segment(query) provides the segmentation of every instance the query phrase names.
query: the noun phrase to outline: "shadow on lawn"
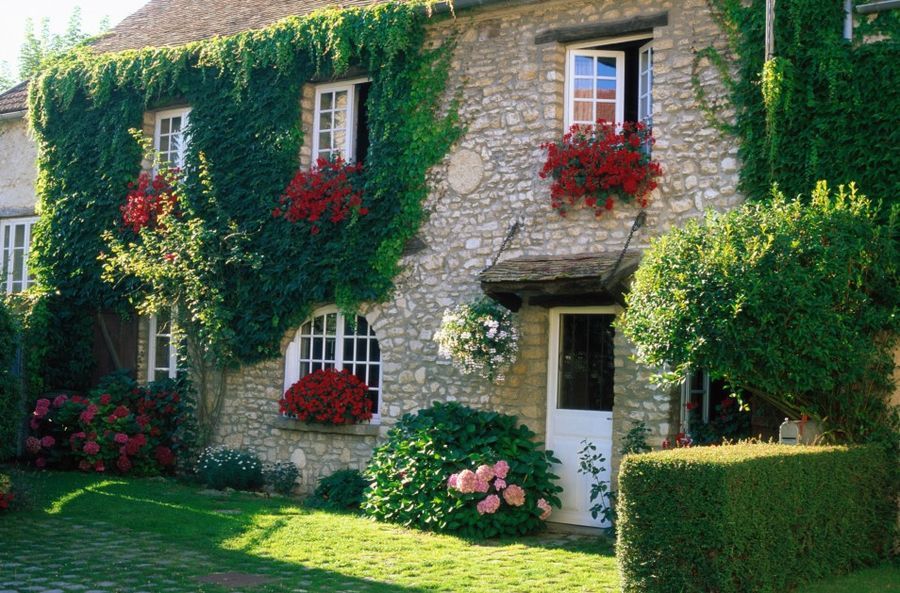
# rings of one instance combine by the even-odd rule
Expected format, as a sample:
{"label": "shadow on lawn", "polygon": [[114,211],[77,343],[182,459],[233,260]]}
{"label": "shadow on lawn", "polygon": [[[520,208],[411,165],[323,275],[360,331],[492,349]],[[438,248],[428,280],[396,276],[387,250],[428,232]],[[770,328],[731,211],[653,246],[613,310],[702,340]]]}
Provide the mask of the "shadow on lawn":
{"label": "shadow on lawn", "polygon": [[[73,473],[29,472],[17,471],[14,479],[26,483],[29,496],[33,497],[32,510],[22,510],[23,523],[29,523],[33,529],[12,530],[12,536],[0,544],[0,550],[8,546],[10,551],[17,546],[16,535],[21,533],[23,545],[32,534],[41,530],[41,523],[58,528],[57,521],[71,521],[77,524],[98,523],[127,538],[127,530],[154,536],[172,544],[171,554],[202,551],[204,558],[212,562],[213,569],[192,570],[188,561],[179,565],[185,569],[183,577],[190,580],[216,572],[243,572],[270,577],[271,583],[253,589],[260,591],[292,590],[299,586],[310,591],[364,591],[374,593],[424,593],[425,589],[372,579],[361,578],[326,569],[254,554],[247,551],[223,547],[231,540],[244,536],[240,546],[250,548],[263,543],[287,526],[290,518],[309,512],[286,500],[281,508],[271,501],[245,495],[230,496],[226,498],[200,497],[196,493],[168,480],[152,479],[119,479]],[[219,591],[218,587],[196,583],[197,591]],[[17,521],[16,514],[6,516],[5,521]],[[263,525],[258,520],[262,514],[267,520]],[[66,538],[61,538],[58,546],[65,546]]]}

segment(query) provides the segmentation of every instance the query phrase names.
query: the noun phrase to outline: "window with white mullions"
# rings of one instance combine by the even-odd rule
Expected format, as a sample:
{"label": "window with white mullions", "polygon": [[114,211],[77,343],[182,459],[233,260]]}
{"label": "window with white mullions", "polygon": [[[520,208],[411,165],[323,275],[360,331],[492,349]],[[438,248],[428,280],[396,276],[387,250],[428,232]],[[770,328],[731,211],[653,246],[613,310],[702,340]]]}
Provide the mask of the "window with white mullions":
{"label": "window with white mullions", "polygon": [[567,52],[566,75],[565,125],[567,130],[574,124],[593,124],[600,118],[610,122],[641,121],[648,124],[652,123],[653,105],[653,64],[655,57],[652,47],[652,38],[644,33],[632,36],[612,38],[576,44],[569,47]]}
{"label": "window with white mullions", "polygon": [[2,279],[5,292],[10,294],[24,291],[34,284],[34,280],[29,271],[28,261],[30,253],[33,226],[37,219],[36,217],[6,220],[0,223],[0,249],[2,249]]}
{"label": "window with white mullions", "polygon": [[653,104],[652,99],[653,69],[653,52],[652,45],[649,43],[640,48],[639,55],[638,78],[639,83],[638,96],[638,120],[652,127]]}
{"label": "window with white mullions", "polygon": [[184,168],[187,136],[186,132],[188,124],[189,108],[182,108],[157,112],[154,139],[154,148],[159,153],[162,160],[170,166],[178,168]]}
{"label": "window with white mullions", "polygon": [[380,348],[375,332],[364,317],[357,315],[354,326],[351,320],[335,309],[329,308],[319,312],[302,324],[286,353],[284,387],[285,391],[305,375],[325,369],[348,370],[367,385],[369,398],[372,403],[373,420],[377,421],[379,417],[382,378]]}
{"label": "window with white mullions", "polygon": [[316,86],[313,140],[313,162],[322,157],[328,160],[340,155],[346,162],[360,162],[364,160],[368,145],[367,113],[366,104],[370,82],[366,79],[358,79],[332,84]]}
{"label": "window with white mullions", "polygon": [[156,381],[169,378],[173,379],[177,377],[178,369],[178,350],[177,345],[173,338],[173,320],[171,311],[162,311],[149,317],[148,367],[148,381]]}

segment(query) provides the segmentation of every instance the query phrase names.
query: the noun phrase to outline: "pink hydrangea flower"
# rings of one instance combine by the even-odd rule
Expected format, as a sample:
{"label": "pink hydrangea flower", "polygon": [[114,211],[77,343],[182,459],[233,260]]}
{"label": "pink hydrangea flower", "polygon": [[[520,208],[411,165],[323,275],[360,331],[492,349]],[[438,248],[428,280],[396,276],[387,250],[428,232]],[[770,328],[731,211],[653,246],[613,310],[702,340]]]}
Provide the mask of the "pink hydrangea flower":
{"label": "pink hydrangea flower", "polygon": [[511,483],[503,492],[503,497],[506,502],[512,506],[522,506],[525,502],[525,491],[519,486]]}
{"label": "pink hydrangea flower", "polygon": [[100,452],[100,447],[97,442],[93,441],[89,441],[84,444],[83,448],[83,452],[89,455],[95,455]]}
{"label": "pink hydrangea flower", "polygon": [[492,467],[488,465],[480,465],[475,472],[478,479],[486,482],[490,482],[495,476],[495,473]]}
{"label": "pink hydrangea flower", "polygon": [[81,460],[78,466],[81,471],[89,471],[91,468],[91,463],[86,460]]}
{"label": "pink hydrangea flower", "polygon": [[498,478],[496,479],[495,479],[493,484],[495,489],[499,491],[504,489],[508,486],[505,480]]}
{"label": "pink hydrangea flower", "polygon": [[95,464],[94,468],[96,472],[105,472],[105,466],[103,462],[99,461]]}
{"label": "pink hydrangea flower", "polygon": [[128,436],[124,433],[118,432],[114,437],[114,441],[118,444],[123,445],[127,443],[128,441]]}
{"label": "pink hydrangea flower", "polygon": [[93,420],[98,411],[97,405],[90,404],[85,410],[81,412],[79,419],[82,423],[86,424],[90,424]]}
{"label": "pink hydrangea flower", "polygon": [[496,495],[490,495],[476,505],[477,510],[480,515],[487,514],[494,514],[499,508],[501,503],[500,498]]}
{"label": "pink hydrangea flower", "polygon": [[537,502],[537,507],[543,512],[540,516],[540,520],[545,520],[549,518],[552,512],[552,509],[548,502],[543,498],[540,498]]}
{"label": "pink hydrangea flower", "polygon": [[480,493],[484,493],[488,492],[489,488],[489,484],[487,481],[477,478],[476,481],[475,491]]}
{"label": "pink hydrangea flower", "polygon": [[457,477],[457,489],[462,493],[471,493],[475,492],[477,484],[477,477],[473,471],[466,469],[459,473]]}
{"label": "pink hydrangea flower", "polygon": [[25,441],[25,447],[28,452],[32,454],[36,454],[40,452],[42,447],[40,440],[33,436],[28,436]]}
{"label": "pink hydrangea flower", "polygon": [[56,442],[54,437],[47,435],[42,438],[40,443],[42,447],[47,448],[52,448]]}
{"label": "pink hydrangea flower", "polygon": [[44,409],[45,410],[49,408],[51,404],[50,400],[46,398],[42,398],[37,400],[36,405],[36,410],[40,409]]}
{"label": "pink hydrangea flower", "polygon": [[496,477],[502,480],[505,480],[509,471],[509,464],[504,460],[500,460],[493,465],[493,471]]}
{"label": "pink hydrangea flower", "polygon": [[448,479],[448,489],[453,489],[457,488],[458,474],[454,473]]}
{"label": "pink hydrangea flower", "polygon": [[42,457],[40,457],[35,460],[35,466],[39,468],[44,468],[46,465],[46,459]]}
{"label": "pink hydrangea flower", "polygon": [[118,458],[117,463],[117,467],[121,472],[126,473],[132,468],[132,464],[128,457],[123,455]]}
{"label": "pink hydrangea flower", "polygon": [[62,407],[68,400],[68,396],[62,394],[53,399],[53,406],[57,408]]}

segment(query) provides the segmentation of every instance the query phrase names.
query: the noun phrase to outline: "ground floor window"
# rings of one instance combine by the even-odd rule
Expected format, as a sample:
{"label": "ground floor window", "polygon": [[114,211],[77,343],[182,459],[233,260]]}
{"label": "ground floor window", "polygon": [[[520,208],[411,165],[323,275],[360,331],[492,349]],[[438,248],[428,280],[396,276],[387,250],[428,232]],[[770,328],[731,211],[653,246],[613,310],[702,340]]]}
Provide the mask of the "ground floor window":
{"label": "ground floor window", "polygon": [[36,217],[9,219],[0,222],[0,261],[2,265],[0,278],[5,292],[9,294],[21,292],[33,285],[34,281],[33,275],[29,271],[28,262],[30,251],[33,226],[37,219]]}
{"label": "ground floor window", "polygon": [[380,418],[382,374],[380,345],[373,329],[364,316],[348,317],[334,308],[327,308],[318,311],[301,326],[286,353],[284,386],[286,390],[304,376],[317,370],[325,369],[348,370],[368,386],[368,396],[372,404],[373,422]]}
{"label": "ground floor window", "polygon": [[697,444],[719,443],[724,439],[737,439],[749,436],[750,430],[750,413],[746,409],[742,410],[739,400],[732,396],[734,390],[723,380],[713,378],[707,370],[697,370],[687,374],[681,388],[681,413],[680,424],[681,432],[689,436]]}
{"label": "ground floor window", "polygon": [[149,330],[148,353],[147,357],[148,363],[148,381],[155,381],[170,378],[176,378],[178,371],[178,348],[176,343],[173,339],[173,318],[171,310],[165,310],[149,317]]}

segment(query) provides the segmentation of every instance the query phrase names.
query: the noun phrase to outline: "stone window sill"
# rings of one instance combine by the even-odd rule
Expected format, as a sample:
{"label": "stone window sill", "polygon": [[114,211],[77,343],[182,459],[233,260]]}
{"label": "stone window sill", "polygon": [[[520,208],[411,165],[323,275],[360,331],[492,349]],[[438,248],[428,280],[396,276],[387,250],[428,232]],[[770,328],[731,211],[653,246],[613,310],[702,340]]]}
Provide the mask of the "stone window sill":
{"label": "stone window sill", "polygon": [[282,417],[277,417],[273,419],[272,426],[283,430],[287,430],[304,432],[321,433],[360,436],[379,436],[381,426],[377,424],[361,424],[338,426],[333,426],[303,422],[292,418]]}

